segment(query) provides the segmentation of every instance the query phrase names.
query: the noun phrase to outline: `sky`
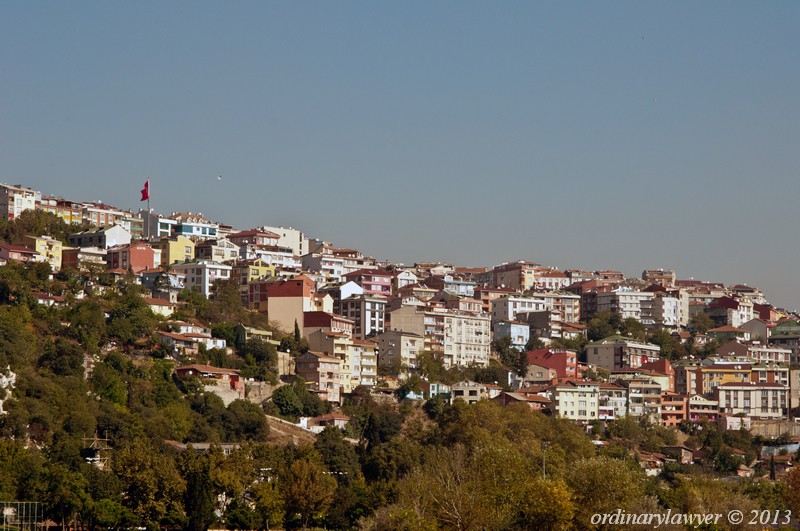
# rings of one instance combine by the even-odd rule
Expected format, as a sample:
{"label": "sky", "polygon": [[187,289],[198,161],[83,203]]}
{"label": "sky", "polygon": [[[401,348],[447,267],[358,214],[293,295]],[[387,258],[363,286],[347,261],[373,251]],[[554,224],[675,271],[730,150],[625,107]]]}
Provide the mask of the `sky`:
{"label": "sky", "polygon": [[152,207],[157,213],[194,212],[243,230],[261,225],[296,227],[309,236],[399,263],[438,261],[476,267],[523,259],[562,269],[617,270],[638,278],[644,269],[675,269],[678,277],[759,286],[773,305],[800,310],[796,205],[800,190],[800,2],[448,2],[206,2],[14,2],[0,2],[0,180],[77,201],[101,201],[124,209],[140,209],[140,189],[149,177]]}

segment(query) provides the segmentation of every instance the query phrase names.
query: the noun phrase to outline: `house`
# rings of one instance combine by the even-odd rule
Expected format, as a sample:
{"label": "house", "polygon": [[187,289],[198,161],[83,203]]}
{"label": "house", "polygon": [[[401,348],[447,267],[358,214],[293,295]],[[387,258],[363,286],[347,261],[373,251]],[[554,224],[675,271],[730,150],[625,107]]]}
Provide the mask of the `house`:
{"label": "house", "polygon": [[641,379],[621,380],[616,381],[627,389],[628,401],[628,415],[635,417],[651,417],[657,422],[661,423],[661,401],[662,389],[660,384],[647,379]]}
{"label": "house", "polygon": [[674,446],[662,446],[661,453],[674,459],[680,464],[691,464],[693,461],[693,451],[685,446],[676,445]]}
{"label": "house", "polygon": [[662,407],[661,414],[661,425],[665,427],[675,427],[679,426],[681,422],[687,418],[687,395],[665,391],[661,396],[661,403]]}
{"label": "house", "polygon": [[623,386],[617,383],[611,382],[598,382],[598,419],[604,421],[612,421],[617,418],[623,417],[627,415],[627,389]]}
{"label": "house", "polygon": [[511,346],[520,350],[524,349],[530,337],[530,327],[527,323],[519,321],[502,320],[494,324],[494,338],[502,338],[508,336],[511,338]]}
{"label": "house", "polygon": [[112,206],[99,202],[84,202],[82,205],[82,224],[85,226],[93,226],[102,228],[117,225],[128,213],[122,211]]}
{"label": "house", "polygon": [[528,364],[547,367],[555,370],[557,378],[577,378],[578,372],[577,352],[574,350],[559,348],[545,348],[526,352],[528,359]]}
{"label": "house", "polygon": [[656,361],[660,356],[660,346],[621,336],[612,336],[586,345],[585,349],[588,364],[599,366],[607,370],[619,369],[628,367],[637,368],[648,362]]}
{"label": "house", "polygon": [[164,343],[171,347],[171,353],[174,358],[181,360],[185,357],[192,358],[198,354],[198,343],[196,340],[181,334],[177,334],[169,332],[157,331],[156,333]]}
{"label": "house", "polygon": [[154,298],[164,299],[172,303],[177,303],[178,296],[185,287],[185,275],[159,268],[148,271],[140,272],[141,283],[145,287],[151,290]]}
{"label": "house", "polygon": [[43,257],[37,251],[21,246],[1,244],[0,247],[0,260],[7,262],[11,261],[26,264],[32,262],[43,261]]}
{"label": "house", "polygon": [[40,260],[48,262],[54,272],[59,271],[62,266],[62,250],[63,244],[58,240],[45,236],[37,236],[27,235],[14,242],[14,245],[26,247],[37,252],[42,257]]}
{"label": "house", "polygon": [[[741,330],[739,327],[754,318],[754,308],[753,301],[745,298],[737,298],[724,296],[716,299],[710,303],[705,311],[715,322],[718,328],[732,327]],[[734,336],[728,336],[731,340]]]}
{"label": "house", "polygon": [[234,328],[234,332],[236,335],[235,347],[239,350],[243,350],[247,341],[251,339],[259,339],[263,341],[269,342],[277,346],[280,342],[272,340],[273,332],[257,327],[246,326],[240,323]]}
{"label": "house", "polygon": [[213,367],[213,366],[198,364],[192,364],[176,368],[175,373],[182,378],[188,376],[195,376],[203,378],[218,380],[230,382],[232,390],[233,389],[241,392],[242,399],[244,396],[244,382],[238,370]]}
{"label": "house", "polygon": [[440,395],[446,398],[450,399],[450,386],[439,382],[434,382],[422,381],[420,384],[420,388],[426,398],[432,398]]}
{"label": "house", "polygon": [[365,289],[364,294],[351,296],[341,301],[341,314],[354,322],[353,335],[357,338],[362,340],[379,334],[385,330],[385,310],[386,302],[383,298],[367,294],[371,291]]}
{"label": "house", "polygon": [[303,312],[303,322],[301,328],[301,332],[302,336],[308,336],[315,331],[320,330],[338,332],[352,337],[354,329],[354,321],[329,312],[319,311]]}
{"label": "house", "polygon": [[529,290],[536,286],[536,276],[537,272],[541,266],[535,263],[520,260],[513,262],[505,262],[493,268],[491,272],[492,280],[488,283],[493,286],[506,287],[522,291]]}
{"label": "house", "polygon": [[62,250],[62,268],[72,268],[78,271],[84,272],[89,270],[89,267],[93,265],[104,269],[106,266],[106,258],[107,254],[106,249],[99,247],[64,247]]}
{"label": "house", "polygon": [[350,419],[350,417],[335,413],[330,413],[328,414],[311,418],[300,418],[300,426],[306,427],[316,433],[320,433],[328,426],[333,426],[342,430],[344,430]]}
{"label": "house", "polygon": [[708,330],[707,334],[712,337],[717,339],[722,343],[734,340],[738,338],[748,341],[750,340],[750,333],[744,329],[726,325]]}
{"label": "house", "polygon": [[187,237],[180,235],[168,238],[154,239],[149,242],[150,246],[156,251],[160,252],[160,263],[163,267],[175,263],[191,261],[195,259],[195,242]]}
{"label": "house", "polygon": [[523,382],[534,384],[549,384],[553,379],[558,378],[558,373],[556,369],[542,365],[532,363],[528,364],[527,372],[523,379]]}
{"label": "house", "polygon": [[221,263],[229,261],[234,261],[240,259],[240,246],[232,242],[225,238],[219,238],[209,239],[196,243],[195,250],[195,260],[213,260]]}
{"label": "house", "polygon": [[40,201],[36,202],[35,209],[49,212],[59,217],[68,225],[78,225],[82,224],[82,204],[74,201],[59,199],[54,197],[42,196]]}
{"label": "house", "polygon": [[230,278],[232,267],[212,260],[197,260],[172,264],[172,271],[184,275],[186,280],[186,287],[190,290],[196,287],[201,295],[207,298],[213,297],[213,285],[216,280],[226,280]]}
{"label": "house", "polygon": [[252,229],[250,230],[244,231],[232,234],[228,236],[228,240],[239,246],[253,245],[255,246],[268,247],[277,246],[280,236],[274,233],[257,229]]}
{"label": "house", "polygon": [[472,298],[474,294],[475,282],[460,279],[451,275],[430,275],[423,282],[427,285],[437,290],[444,290],[465,297]]}
{"label": "house", "polygon": [[219,225],[203,217],[202,213],[194,214],[190,212],[186,213],[177,213],[173,212],[169,219],[174,220],[176,223],[173,228],[173,235],[181,235],[196,240],[203,240],[216,238]]}
{"label": "house", "polygon": [[143,299],[154,313],[164,317],[168,317],[178,309],[178,304],[165,299],[157,298],[149,298],[145,297]]}
{"label": "house", "polygon": [[304,322],[304,312],[319,311],[331,313],[333,309],[331,296],[318,296],[315,282],[306,275],[299,275],[291,279],[276,281],[266,286],[266,297],[267,307],[263,308],[263,303],[258,311],[267,311],[271,320],[275,320],[283,330],[292,331],[296,322],[300,327]]}
{"label": "house", "polygon": [[301,256],[301,261],[303,270],[315,272],[324,275],[327,282],[335,283],[342,282],[344,271],[344,259],[335,257],[329,255],[316,253],[309,253]]}
{"label": "house", "polygon": [[131,243],[131,234],[121,226],[115,225],[97,229],[90,229],[69,235],[68,239],[71,247],[96,247],[107,250],[109,248],[121,245],[127,245]]}
{"label": "house", "polygon": [[536,395],[529,396],[517,393],[503,391],[497,396],[491,399],[499,403],[503,406],[506,406],[518,403],[523,403],[529,406],[531,410],[536,410],[542,412],[549,411],[551,403],[549,399]]}
{"label": "house", "polygon": [[451,385],[451,396],[450,403],[452,404],[457,400],[462,400],[470,404],[476,403],[482,399],[489,399],[486,385],[467,380]]}
{"label": "house", "polygon": [[147,244],[142,242],[130,243],[132,244],[114,246],[107,249],[106,254],[107,269],[116,269],[131,270],[134,274],[158,268],[160,262],[160,258],[152,248]]}
{"label": "house", "polygon": [[319,352],[309,351],[296,358],[296,367],[297,375],[303,378],[310,390],[317,392],[322,400],[339,403],[340,399],[340,369],[342,362],[339,358],[328,356]]}
{"label": "house", "polygon": [[37,299],[38,304],[46,306],[53,306],[58,308],[62,308],[66,306],[66,303],[64,297],[56,296],[43,293],[38,293],[33,296]]}
{"label": "house", "polygon": [[362,287],[365,295],[374,295],[389,296],[391,292],[392,271],[373,269],[360,269],[343,275],[345,281],[350,282],[354,282]]}
{"label": "house", "polygon": [[419,279],[412,269],[396,269],[391,272],[391,293],[396,296],[399,290],[406,286],[418,283]]}

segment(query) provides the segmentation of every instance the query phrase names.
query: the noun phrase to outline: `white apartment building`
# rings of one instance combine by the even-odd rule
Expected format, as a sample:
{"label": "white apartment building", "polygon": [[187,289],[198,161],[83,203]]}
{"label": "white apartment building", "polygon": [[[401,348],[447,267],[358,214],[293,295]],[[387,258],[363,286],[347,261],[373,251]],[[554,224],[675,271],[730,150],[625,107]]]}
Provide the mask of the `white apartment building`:
{"label": "white apartment building", "polygon": [[195,261],[172,264],[172,271],[185,275],[185,285],[190,290],[196,286],[201,294],[207,298],[211,296],[213,292],[212,288],[215,280],[226,280],[231,278],[232,267],[221,263],[210,260],[200,260]]}
{"label": "white apartment building", "polygon": [[385,330],[385,311],[386,301],[381,298],[362,294],[349,297],[340,301],[341,315],[346,318],[354,321],[354,328],[353,337],[359,339],[363,340],[370,336],[379,334]]}
{"label": "white apartment building", "polygon": [[629,317],[639,321],[641,320],[642,310],[642,301],[653,298],[653,293],[642,292],[636,291],[629,288],[619,288],[609,292],[597,293],[597,312],[607,310],[619,314],[624,319]]}
{"label": "white apartment building", "polygon": [[492,325],[502,320],[517,321],[517,313],[544,310],[552,308],[547,308],[547,301],[543,298],[535,297],[509,296],[491,300],[491,319]]}
{"label": "white apartment building", "polygon": [[344,271],[344,259],[327,255],[316,253],[309,253],[301,257],[301,262],[303,270],[318,273],[324,275],[328,282],[333,283],[342,282]]}
{"label": "white apartment building", "polygon": [[676,329],[681,326],[682,320],[682,306],[681,302],[678,298],[665,296],[658,296],[641,300],[641,315],[640,320],[646,327],[649,332],[664,328]]}
{"label": "white apartment building", "polygon": [[302,256],[310,253],[309,244],[309,239],[300,231],[291,227],[288,228],[263,226],[259,230],[267,232],[271,232],[279,236],[277,244],[279,247],[290,248],[294,255]]}
{"label": "white apartment building", "polygon": [[17,185],[0,184],[0,217],[10,220],[16,219],[24,210],[34,210],[36,205],[37,201],[41,201],[41,192],[37,191]]}
{"label": "white apartment building", "polygon": [[599,383],[591,381],[570,380],[563,383],[550,386],[547,391],[547,396],[552,402],[553,413],[563,418],[567,418],[580,423],[587,423],[599,418]]}

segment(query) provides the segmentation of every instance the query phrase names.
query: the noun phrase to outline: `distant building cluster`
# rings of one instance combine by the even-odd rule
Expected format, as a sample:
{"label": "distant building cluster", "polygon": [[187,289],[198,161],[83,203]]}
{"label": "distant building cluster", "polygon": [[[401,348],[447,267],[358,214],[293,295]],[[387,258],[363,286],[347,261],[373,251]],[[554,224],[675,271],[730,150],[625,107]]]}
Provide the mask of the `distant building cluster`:
{"label": "distant building cluster", "polygon": [[[155,313],[168,316],[181,307],[177,295],[186,288],[213,299],[217,280],[231,280],[237,285],[242,305],[249,311],[263,313],[287,333],[296,330],[308,341],[310,351],[290,360],[281,352],[281,372],[300,375],[322,399],[337,403],[359,386],[380,386],[379,366],[394,367],[401,376],[420,372],[420,354],[427,352],[447,366],[490,366],[493,340],[509,337],[509,345],[527,356],[527,374],[507,373],[505,381],[488,384],[466,381],[450,386],[424,380],[420,397],[442,395],[451,400],[496,400],[506,405],[523,401],[533,409],[587,424],[612,420],[622,415],[649,416],[666,426],[721,418],[784,419],[799,405],[800,325],[795,314],[768,304],[765,294],[756,287],[679,279],[674,270],[644,270],[640,278],[627,278],[619,271],[560,270],[525,260],[502,262],[492,267],[470,267],[439,263],[394,264],[305,235],[295,228],[264,226],[241,230],[188,211],[162,215],[146,210],[133,213],[96,201],[72,201],[48,196],[23,186],[3,184],[0,216],[12,221],[28,210],[48,211],[81,230],[69,236],[68,246],[46,235],[29,235],[0,248],[0,262],[48,262],[54,271],[69,267],[83,272],[98,267],[115,276],[133,276],[149,290],[147,302]],[[584,344],[585,361],[579,361],[579,351],[561,347],[561,341],[586,339],[590,320],[609,313],[641,324],[648,334],[663,330],[682,344],[691,344],[698,351],[714,339],[720,345],[715,355],[667,361],[658,345],[616,333]],[[200,348],[229,348],[200,326],[178,322],[181,331],[161,334],[179,358]],[[237,393],[244,393],[244,384],[238,373],[202,365],[187,365],[180,371],[228,381]],[[236,343],[254,336],[276,343],[269,331],[239,326]],[[65,304],[57,295],[39,295],[41,304]],[[710,324],[701,331],[693,324],[702,313]],[[528,349],[533,339],[545,348]]]}

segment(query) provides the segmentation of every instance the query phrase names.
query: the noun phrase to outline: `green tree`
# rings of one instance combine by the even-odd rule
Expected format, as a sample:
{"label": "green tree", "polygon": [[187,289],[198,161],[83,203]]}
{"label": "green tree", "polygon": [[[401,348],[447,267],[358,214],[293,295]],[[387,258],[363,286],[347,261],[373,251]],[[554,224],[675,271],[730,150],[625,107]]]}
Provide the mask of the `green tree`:
{"label": "green tree", "polygon": [[278,409],[281,415],[287,418],[295,419],[303,414],[303,404],[296,394],[292,387],[288,385],[284,385],[275,390],[272,396],[272,402]]}
{"label": "green tree", "polygon": [[281,475],[280,483],[284,500],[288,513],[299,513],[303,529],[306,529],[311,518],[324,514],[332,503],[335,489],[335,483],[331,478],[324,475],[322,467],[318,464],[302,459],[297,459]]}
{"label": "green tree", "polygon": [[690,323],[693,328],[700,334],[704,334],[710,329],[714,328],[715,324],[713,320],[709,315],[704,312],[698,312],[690,319]]}
{"label": "green tree", "polygon": [[265,529],[269,531],[270,526],[279,527],[283,525],[285,509],[285,505],[282,493],[278,486],[276,481],[260,482],[252,488],[252,492],[254,499],[256,511],[260,525]]}
{"label": "green tree", "polygon": [[126,492],[125,503],[128,507],[141,521],[149,526],[155,526],[170,514],[182,512],[184,508],[182,503],[185,485],[177,470],[173,461],[160,453],[145,439],[137,439],[115,450],[113,468],[120,480],[124,491]]}
{"label": "green tree", "polygon": [[183,460],[182,465],[184,476],[186,480],[185,503],[185,510],[188,521],[187,531],[205,531],[215,519],[214,493],[211,474],[212,465],[208,455],[197,456],[192,450],[184,452],[181,456]]}
{"label": "green tree", "polygon": [[360,475],[360,468],[358,457],[352,444],[346,441],[340,429],[328,425],[317,437],[314,446],[321,456],[323,463],[340,484],[348,485],[358,479]]}
{"label": "green tree", "polygon": [[[580,461],[574,464],[565,477],[567,484],[575,495],[575,529],[605,529],[604,525],[595,526],[590,523],[592,515],[598,513],[613,513],[620,509],[627,511],[635,500],[642,494],[643,488],[642,483],[643,475],[640,470],[634,470],[622,461],[605,457],[596,457]],[[609,530],[615,526],[608,526]]]}
{"label": "green tree", "polygon": [[604,310],[594,314],[593,318],[589,321],[587,333],[589,341],[597,341],[616,334],[621,324],[621,316],[608,310]]}
{"label": "green tree", "polygon": [[543,340],[537,336],[531,335],[526,343],[525,347],[525,351],[536,350],[546,348],[546,346]]}
{"label": "green tree", "polygon": [[622,320],[619,327],[620,334],[644,341],[646,337],[646,329],[643,323],[631,317],[629,317]]}

